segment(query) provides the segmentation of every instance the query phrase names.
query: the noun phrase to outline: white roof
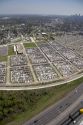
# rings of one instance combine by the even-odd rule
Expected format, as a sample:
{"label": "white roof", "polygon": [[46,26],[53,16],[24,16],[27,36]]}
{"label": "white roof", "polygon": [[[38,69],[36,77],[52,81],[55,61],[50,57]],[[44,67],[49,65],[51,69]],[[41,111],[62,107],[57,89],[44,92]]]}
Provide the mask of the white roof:
{"label": "white roof", "polygon": [[43,32],[42,31],[42,35],[45,35],[47,33]]}

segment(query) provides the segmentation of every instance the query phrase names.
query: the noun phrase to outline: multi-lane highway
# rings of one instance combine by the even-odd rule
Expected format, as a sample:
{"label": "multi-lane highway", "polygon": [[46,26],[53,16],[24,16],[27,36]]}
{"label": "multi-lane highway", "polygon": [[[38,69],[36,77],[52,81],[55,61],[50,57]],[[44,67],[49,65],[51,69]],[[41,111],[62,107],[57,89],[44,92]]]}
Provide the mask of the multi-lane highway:
{"label": "multi-lane highway", "polygon": [[[61,119],[59,120],[60,122],[58,122],[59,125],[71,125],[75,123],[76,124],[79,118],[80,117],[83,115],[79,112],[79,110],[82,107],[82,104],[79,102],[79,104],[77,106],[75,106],[75,108],[74,108],[74,105],[76,105],[76,103],[74,103],[74,105],[73,105],[73,109],[72,109],[72,106],[69,107],[66,111],[64,111],[65,115],[62,116]],[[55,125],[55,123],[53,119],[52,123]],[[68,111],[69,108],[70,112]],[[60,118],[61,115],[59,117]],[[62,114],[64,114],[62,113]],[[57,123],[57,122],[56,123]]]}
{"label": "multi-lane highway", "polygon": [[[83,125],[83,114],[79,116],[75,119],[76,123],[75,125]],[[68,125],[73,125],[73,120],[72,122]]]}
{"label": "multi-lane highway", "polygon": [[73,111],[75,111],[76,108],[78,110],[81,106],[82,108],[83,104],[81,101],[83,100],[83,83],[80,85],[70,93],[64,98],[57,103],[50,107],[45,110],[30,120],[25,122],[23,125],[61,125],[64,121],[65,120],[66,120]]}

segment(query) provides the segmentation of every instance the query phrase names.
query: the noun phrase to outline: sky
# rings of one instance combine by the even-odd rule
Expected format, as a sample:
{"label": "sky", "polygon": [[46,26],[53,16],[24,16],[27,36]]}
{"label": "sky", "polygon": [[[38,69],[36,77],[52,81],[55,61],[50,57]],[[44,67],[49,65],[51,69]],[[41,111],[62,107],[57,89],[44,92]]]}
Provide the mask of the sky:
{"label": "sky", "polygon": [[0,0],[0,14],[36,14],[51,15],[51,14],[54,15],[71,15],[78,14],[83,15],[83,0]]}

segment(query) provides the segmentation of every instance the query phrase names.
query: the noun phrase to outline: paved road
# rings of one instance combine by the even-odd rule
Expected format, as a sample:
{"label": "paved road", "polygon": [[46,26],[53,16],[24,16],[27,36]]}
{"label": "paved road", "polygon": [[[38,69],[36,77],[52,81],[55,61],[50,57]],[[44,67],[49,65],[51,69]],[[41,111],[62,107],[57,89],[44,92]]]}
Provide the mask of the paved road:
{"label": "paved road", "polygon": [[56,104],[55,104],[39,114],[35,117],[23,124],[24,125],[59,125],[61,121],[65,118],[66,114],[66,112],[68,116],[69,114],[74,108],[78,106],[81,100],[83,100],[83,84],[82,84],[79,86],[70,93],[64,98],[61,100]]}
{"label": "paved road", "polygon": [[[75,115],[78,114],[79,112],[73,111],[76,110],[79,111],[80,108],[81,108],[81,105],[80,102],[83,99],[83,95],[80,96],[79,99],[78,99],[64,111],[61,114],[51,121],[50,123],[48,123],[47,125],[69,125],[69,122],[68,121],[66,121],[66,119],[71,121],[71,119],[69,119],[69,115],[71,116],[70,114],[72,114],[72,118],[75,118]],[[75,120],[75,119],[72,119]],[[76,113],[75,112],[76,112]],[[74,113],[75,113],[75,114]],[[74,115],[73,114],[74,114]],[[67,123],[66,123],[67,122]]]}
{"label": "paved road", "polygon": [[64,84],[67,84],[73,81],[83,77],[83,72],[82,74],[78,74],[74,76],[73,76],[69,79],[63,80],[58,82],[54,82],[50,84],[46,84],[44,85],[38,84],[34,86],[35,85],[29,86],[25,85],[27,86],[11,86],[13,85],[9,86],[10,85],[2,86],[1,84],[0,89],[1,90],[6,90],[11,91],[11,90],[15,91],[20,90],[18,91],[23,90],[32,90],[39,89],[52,87]]}
{"label": "paved road", "polygon": [[[81,115],[77,118],[76,119],[76,124],[74,125],[80,125],[80,124],[83,125],[83,124],[81,124],[81,121],[83,123],[83,114]],[[73,122],[72,122],[68,125],[73,125]]]}

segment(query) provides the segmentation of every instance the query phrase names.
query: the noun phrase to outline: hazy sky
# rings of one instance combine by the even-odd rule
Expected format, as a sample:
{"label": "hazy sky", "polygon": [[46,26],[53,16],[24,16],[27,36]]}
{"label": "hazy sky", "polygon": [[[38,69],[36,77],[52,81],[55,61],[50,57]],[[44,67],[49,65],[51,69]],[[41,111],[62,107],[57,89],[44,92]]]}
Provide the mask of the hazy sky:
{"label": "hazy sky", "polygon": [[64,15],[79,14],[83,15],[83,0],[0,0],[0,14],[47,14]]}

